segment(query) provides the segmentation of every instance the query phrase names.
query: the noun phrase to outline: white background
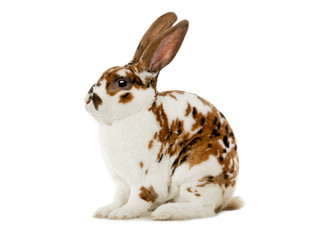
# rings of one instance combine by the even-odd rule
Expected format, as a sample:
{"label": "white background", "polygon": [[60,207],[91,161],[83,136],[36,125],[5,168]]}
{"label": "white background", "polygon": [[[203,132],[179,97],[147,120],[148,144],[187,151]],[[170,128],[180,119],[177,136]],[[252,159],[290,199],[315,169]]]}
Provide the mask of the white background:
{"label": "white background", "polygon": [[[0,239],[203,239],[286,239],[294,237],[300,239],[318,239],[318,173],[319,169],[318,136],[319,27],[319,12],[318,1],[271,0],[263,1],[106,1],[1,1],[0,6],[0,104],[1,108],[0,127]],[[83,99],[87,91],[105,69],[115,65],[123,65],[130,61],[141,37],[152,22],[159,16],[168,11],[175,11],[180,19],[190,20],[190,28],[182,47],[173,62],[162,71],[158,85],[159,91],[175,89],[193,92],[207,99],[225,114],[237,136],[240,161],[240,180],[236,193],[245,199],[246,207],[238,211],[224,212],[213,218],[175,222],[154,222],[144,218],[135,220],[121,221],[93,219],[91,215],[96,209],[112,200],[113,186],[100,154],[97,133],[97,123],[85,112]]]}

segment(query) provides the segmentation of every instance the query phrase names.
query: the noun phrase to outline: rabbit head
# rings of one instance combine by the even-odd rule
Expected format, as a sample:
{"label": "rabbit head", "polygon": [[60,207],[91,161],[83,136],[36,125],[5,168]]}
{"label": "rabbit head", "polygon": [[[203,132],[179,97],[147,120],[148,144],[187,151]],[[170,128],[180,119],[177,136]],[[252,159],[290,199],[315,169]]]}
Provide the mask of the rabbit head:
{"label": "rabbit head", "polygon": [[113,67],[105,71],[97,82],[90,89],[85,99],[85,105],[88,112],[99,121],[110,124],[115,121],[129,116],[146,108],[150,107],[156,98],[157,93],[156,86],[159,71],[172,61],[179,49],[188,30],[188,21],[184,20],[172,27],[177,18],[174,13],[170,12],[158,18],[150,27],[143,37],[139,44],[131,62],[122,67]]}

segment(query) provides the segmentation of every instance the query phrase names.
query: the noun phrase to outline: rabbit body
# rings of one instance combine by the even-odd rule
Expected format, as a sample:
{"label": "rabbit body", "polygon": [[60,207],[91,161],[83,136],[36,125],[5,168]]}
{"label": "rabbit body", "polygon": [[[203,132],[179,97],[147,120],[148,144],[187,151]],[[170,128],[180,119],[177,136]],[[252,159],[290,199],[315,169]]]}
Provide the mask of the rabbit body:
{"label": "rabbit body", "polygon": [[[227,206],[233,194],[235,188],[238,170],[238,159],[235,149],[236,144],[234,136],[228,138],[229,144],[227,148],[223,141],[226,131],[224,126],[228,126],[228,134],[232,135],[232,131],[227,122],[214,107],[194,94],[173,91],[168,93],[159,94],[152,106],[122,120],[115,122],[111,125],[100,124],[100,139],[106,163],[112,175],[128,188],[135,192],[131,208],[120,208],[107,215],[111,218],[130,218],[138,216],[151,207],[171,201],[185,204],[180,212],[176,211],[174,203],[168,203],[159,207],[151,216],[156,219],[181,219],[197,217],[212,216],[218,211]],[[197,158],[187,153],[201,148],[203,144],[219,145],[225,152],[219,152],[217,156],[211,155]],[[167,118],[168,129],[162,128],[160,124],[162,119],[158,120],[153,108],[163,106],[162,118]],[[194,157],[189,162],[186,157],[183,163],[181,156],[179,162],[175,162],[179,153],[188,147],[197,137],[199,142],[188,149],[185,156]],[[168,131],[164,137],[173,138],[162,143],[158,137],[161,131]],[[216,136],[208,135],[208,139],[203,139],[207,133],[199,133],[203,128],[211,134],[217,128]],[[206,124],[204,120],[207,113],[211,113],[214,119],[208,119]],[[129,199],[128,190],[127,195],[123,197],[122,204]],[[139,203],[146,207],[137,212]],[[226,161],[227,166],[223,166],[220,156]],[[197,125],[198,120],[205,123]],[[96,213],[98,216],[103,209]],[[226,173],[224,169],[230,169]],[[145,196],[142,195],[145,189]],[[149,198],[147,202],[144,198]],[[219,136],[218,132],[223,133]]]}
{"label": "rabbit body", "polygon": [[235,189],[238,173],[238,161],[236,140],[233,131],[223,114],[207,101],[197,95],[180,91],[169,91],[158,93],[156,87],[159,71],[173,59],[179,48],[188,29],[188,21],[183,21],[173,27],[170,26],[176,21],[176,15],[168,12],[156,20],[142,39],[132,61],[123,67],[114,67],[104,72],[98,82],[92,86],[85,100],[86,108],[99,123],[99,132],[102,151],[108,169],[116,184],[117,190],[112,203],[100,208],[94,213],[94,217],[107,217],[113,219],[135,218],[140,216],[149,210],[154,210],[150,218],[158,220],[183,219],[206,217],[213,216],[217,212],[224,209],[235,209],[241,207],[242,203],[240,199],[232,197]]}

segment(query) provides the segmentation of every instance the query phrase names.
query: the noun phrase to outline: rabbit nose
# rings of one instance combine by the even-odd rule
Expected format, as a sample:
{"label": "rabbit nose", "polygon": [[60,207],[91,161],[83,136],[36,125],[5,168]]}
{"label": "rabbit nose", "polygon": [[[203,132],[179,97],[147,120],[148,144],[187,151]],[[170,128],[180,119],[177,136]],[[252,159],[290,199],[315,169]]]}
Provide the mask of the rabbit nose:
{"label": "rabbit nose", "polygon": [[90,95],[86,101],[86,104],[89,104],[91,102],[92,96]]}

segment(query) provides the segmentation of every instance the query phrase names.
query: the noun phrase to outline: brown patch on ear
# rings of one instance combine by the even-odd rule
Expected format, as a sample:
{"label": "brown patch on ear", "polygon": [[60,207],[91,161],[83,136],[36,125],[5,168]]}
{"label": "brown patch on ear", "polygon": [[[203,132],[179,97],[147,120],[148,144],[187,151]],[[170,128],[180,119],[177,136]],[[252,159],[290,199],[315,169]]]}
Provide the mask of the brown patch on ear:
{"label": "brown patch on ear", "polygon": [[159,71],[172,61],[179,49],[183,41],[188,29],[189,24],[187,20],[183,20],[173,27],[172,27],[161,34],[150,43],[147,47],[143,53],[139,62],[142,68],[150,71],[155,72]]}
{"label": "brown patch on ear", "polygon": [[142,38],[140,42],[134,55],[133,60],[129,63],[131,64],[136,63],[140,58],[145,49],[153,39],[154,39],[164,31],[172,26],[177,19],[177,18],[176,14],[172,12],[169,12],[159,17],[149,28]]}
{"label": "brown patch on ear", "polygon": [[141,193],[140,191],[139,197],[144,200],[148,202],[150,202],[154,203],[155,201],[158,197],[157,193],[154,190],[153,186],[151,185],[148,189],[143,186],[140,189]]}
{"label": "brown patch on ear", "polygon": [[132,94],[128,92],[129,93],[125,93],[121,95],[120,96],[119,103],[123,103],[124,104],[129,102],[133,100],[133,98],[134,98]]}

